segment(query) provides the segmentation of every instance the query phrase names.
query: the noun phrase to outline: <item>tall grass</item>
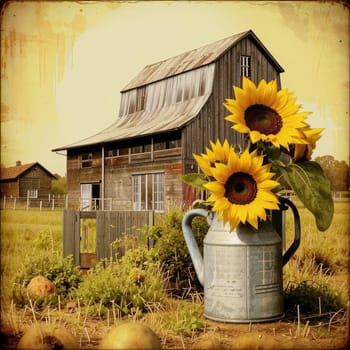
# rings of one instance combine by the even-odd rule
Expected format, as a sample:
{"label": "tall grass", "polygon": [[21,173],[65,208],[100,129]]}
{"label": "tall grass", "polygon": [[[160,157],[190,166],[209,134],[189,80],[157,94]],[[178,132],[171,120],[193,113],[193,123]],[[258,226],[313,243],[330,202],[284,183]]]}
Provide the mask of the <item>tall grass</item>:
{"label": "tall grass", "polygon": [[31,262],[35,258],[42,256],[62,256],[62,221],[63,217],[62,212],[54,211],[50,211],[2,210],[1,213],[1,293],[2,301],[9,301],[16,276],[20,275]]}
{"label": "tall grass", "polygon": [[[300,246],[292,258],[284,268],[284,283],[286,288],[288,285],[305,287],[307,282],[310,287],[308,293],[312,299],[312,286],[319,286],[320,291],[325,286],[341,299],[343,306],[348,301],[349,279],[349,234],[350,230],[349,217],[350,202],[336,202],[334,217],[331,225],[326,231],[321,232],[317,229],[314,218],[310,212],[304,208],[300,202],[296,199],[295,203],[300,214],[301,222],[301,241]],[[286,214],[286,248],[290,245],[294,236],[294,223],[291,211],[289,209]]]}
{"label": "tall grass", "polygon": [[[298,303],[304,298],[316,301],[316,305],[321,305],[322,313],[326,304],[325,298],[337,300],[337,293],[343,306],[348,301],[349,279],[349,216],[350,202],[336,202],[334,219],[329,229],[325,232],[318,232],[313,216],[297,201],[296,202],[301,218],[302,236],[300,247],[284,268],[284,287],[290,290],[290,299]],[[14,319],[9,321],[16,333],[23,331],[23,320],[26,309],[16,314],[21,316],[15,319],[15,307],[13,303],[12,294],[16,277],[24,273],[29,265],[39,257],[62,257],[62,212],[54,211],[21,211],[3,210],[1,214],[1,290],[2,316],[6,313]],[[171,298],[164,304],[155,303],[154,307],[159,307],[159,312],[151,312],[143,316],[145,322],[150,322],[162,336],[164,344],[174,334],[180,334],[182,344],[184,344],[183,336],[194,333],[207,325],[201,314],[203,307],[202,296],[198,294],[194,301]],[[88,334],[87,318],[88,312],[92,306],[88,304],[84,318],[81,313],[83,309],[79,298],[76,305],[77,312],[73,315],[63,313],[57,313],[57,318],[65,322],[75,322],[74,328],[84,341],[89,342],[97,328],[93,325]],[[286,247],[291,243],[294,229],[292,215],[289,209],[286,214]],[[109,328],[112,313],[107,309],[107,319],[102,320]],[[304,306],[301,306],[301,312],[305,312]],[[319,292],[323,298],[319,300]],[[56,311],[60,311],[60,304]],[[289,288],[294,285],[294,290]],[[169,248],[173,247],[170,243]]]}

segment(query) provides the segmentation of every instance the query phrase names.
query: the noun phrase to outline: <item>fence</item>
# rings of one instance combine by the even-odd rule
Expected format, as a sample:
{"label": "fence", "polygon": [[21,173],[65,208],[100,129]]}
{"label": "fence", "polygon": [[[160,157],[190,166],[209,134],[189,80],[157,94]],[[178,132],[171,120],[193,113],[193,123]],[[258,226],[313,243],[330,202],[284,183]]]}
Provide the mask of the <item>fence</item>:
{"label": "fence", "polygon": [[[5,197],[1,198],[1,209],[10,209],[14,210],[19,209],[29,209],[46,210],[67,209],[69,206],[69,199],[68,195],[64,195],[58,196],[50,195],[46,198],[11,197]],[[82,211],[116,210],[122,207],[128,209],[132,205],[127,201],[124,206],[120,201],[120,199],[114,198],[80,198],[79,203],[74,205],[76,208]],[[350,201],[350,191],[333,191],[332,196],[334,201]],[[172,208],[184,209],[185,206],[183,202],[178,202],[171,199],[168,199],[165,212]],[[292,200],[296,197],[295,192],[286,190],[279,194],[282,196]]]}
{"label": "fence", "polygon": [[[63,256],[73,254],[75,264],[83,268],[89,268],[96,261],[105,258],[115,257],[111,244],[124,234],[135,235],[138,229],[142,228],[144,225],[153,226],[154,222],[154,211],[77,211],[70,209],[65,209],[63,219]],[[95,220],[95,225],[86,224],[82,224],[82,220]],[[94,242],[93,247],[90,246],[89,240]]]}
{"label": "fence", "polygon": [[14,209],[12,210],[21,209],[26,209],[51,210],[68,208],[68,195],[59,196],[50,195],[46,198],[40,198],[18,197],[8,197],[4,196],[1,200],[1,209]]}
{"label": "fence", "polygon": [[112,198],[80,198],[80,202],[79,206],[80,210],[84,211],[99,210],[112,210]]}

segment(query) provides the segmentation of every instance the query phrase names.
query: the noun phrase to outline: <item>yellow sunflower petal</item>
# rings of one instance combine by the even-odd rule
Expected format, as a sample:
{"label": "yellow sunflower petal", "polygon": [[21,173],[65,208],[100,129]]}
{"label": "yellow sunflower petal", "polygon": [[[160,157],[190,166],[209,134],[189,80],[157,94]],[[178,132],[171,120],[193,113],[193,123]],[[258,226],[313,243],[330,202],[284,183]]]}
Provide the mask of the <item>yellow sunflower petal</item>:
{"label": "yellow sunflower petal", "polygon": [[250,153],[246,151],[240,156],[233,152],[232,148],[230,148],[227,164],[216,164],[212,171],[215,181],[211,181],[203,186],[212,193],[207,200],[214,203],[213,211],[217,212],[219,217],[230,224],[231,230],[240,222],[244,223],[248,222],[256,228],[259,219],[266,220],[266,210],[274,209],[278,209],[278,199],[272,191],[279,183],[271,179],[274,175],[270,170],[271,164],[262,165],[262,156],[258,155],[257,150]]}
{"label": "yellow sunflower petal", "polygon": [[225,192],[225,187],[224,189],[223,185],[216,181],[212,181],[205,184],[204,185],[205,188],[211,192],[215,194],[217,194],[223,196]]}
{"label": "yellow sunflower petal", "polygon": [[260,141],[270,143],[278,148],[283,147],[289,150],[289,145],[296,141],[302,144],[302,139],[297,130],[306,126],[304,120],[310,112],[299,112],[301,105],[296,103],[296,98],[287,89],[277,90],[277,81],[275,80],[268,82],[261,80],[257,86],[249,79],[245,77],[243,79],[242,88],[234,87],[235,99],[228,100],[224,105],[232,114],[224,118],[233,124],[232,128],[241,133],[248,134],[252,143]]}

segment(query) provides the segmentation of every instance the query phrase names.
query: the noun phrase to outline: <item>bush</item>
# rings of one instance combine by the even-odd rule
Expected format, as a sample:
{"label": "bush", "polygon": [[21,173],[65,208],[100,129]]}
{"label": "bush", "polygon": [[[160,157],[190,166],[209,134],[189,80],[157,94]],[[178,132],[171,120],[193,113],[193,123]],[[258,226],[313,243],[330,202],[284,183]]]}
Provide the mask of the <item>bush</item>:
{"label": "bush", "polygon": [[[161,262],[168,279],[170,291],[176,295],[182,296],[192,290],[202,291],[202,287],[199,282],[195,273],[193,265],[182,231],[181,222],[182,224],[183,213],[174,210],[164,217],[163,221],[153,227],[149,228],[146,234],[148,238],[154,240],[154,246],[152,252],[157,259]],[[201,217],[195,217],[192,222],[192,230],[201,250],[202,248],[202,243],[209,227],[205,218]]]}
{"label": "bush", "polygon": [[21,287],[26,288],[32,278],[36,276],[41,275],[47,278],[56,284],[56,294],[66,297],[75,289],[76,289],[81,281],[80,272],[79,267],[75,266],[72,255],[63,258],[53,255],[51,256],[40,256],[32,260],[30,264],[26,266],[23,273],[15,278],[15,283]]}
{"label": "bush", "polygon": [[[79,267],[75,266],[73,260],[73,256],[67,256],[65,259],[54,255],[49,256],[40,256],[35,258],[25,266],[22,273],[15,277],[14,282],[14,286],[12,290],[12,297],[14,301],[18,306],[23,307],[29,304],[39,310],[48,305],[57,306],[59,302],[58,295],[66,298],[73,294],[73,290],[77,288],[81,280]],[[32,278],[40,275],[46,277],[55,284],[55,293],[47,296],[38,296],[28,295],[27,291],[27,287]]]}
{"label": "bush", "polygon": [[149,250],[144,247],[137,248],[128,250],[120,260],[114,261],[105,259],[97,263],[96,266],[89,271],[88,275],[80,285],[75,294],[85,305],[92,305],[90,312],[102,315],[106,313],[109,308],[117,307],[121,315],[136,314],[139,316],[144,312],[152,309],[152,303],[156,303],[161,302],[164,296],[162,274],[158,263],[154,261]]}
{"label": "bush", "polygon": [[285,291],[285,301],[286,311],[291,313],[296,311],[297,305],[299,305],[302,314],[315,314],[319,313],[321,304],[321,313],[335,312],[339,311],[343,306],[340,295],[329,287],[329,285],[322,283],[317,283],[310,281],[303,281],[296,285],[290,284]]}
{"label": "bush", "polygon": [[173,327],[176,333],[179,334],[186,336],[192,336],[194,332],[205,329],[204,324],[199,316],[197,311],[186,308],[182,308],[184,309],[179,310],[176,316],[176,321]]}

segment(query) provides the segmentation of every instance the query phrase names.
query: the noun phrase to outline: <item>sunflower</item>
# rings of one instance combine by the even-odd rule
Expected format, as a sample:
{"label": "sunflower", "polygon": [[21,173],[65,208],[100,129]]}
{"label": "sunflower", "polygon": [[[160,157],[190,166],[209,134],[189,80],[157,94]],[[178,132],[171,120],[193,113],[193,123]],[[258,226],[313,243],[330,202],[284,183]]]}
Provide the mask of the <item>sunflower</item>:
{"label": "sunflower", "polygon": [[316,146],[316,142],[320,139],[322,131],[325,129],[321,128],[308,128],[306,129],[301,131],[302,134],[307,143],[308,144],[296,144],[295,146],[293,159],[296,161],[300,161],[305,159],[310,161],[312,153]]}
{"label": "sunflower", "polygon": [[301,105],[295,104],[296,100],[288,89],[278,90],[276,80],[268,82],[261,80],[257,87],[252,81],[243,76],[243,85],[242,89],[235,86],[234,91],[235,99],[226,99],[224,106],[232,113],[224,119],[234,123],[235,124],[231,127],[239,132],[249,134],[252,144],[261,140],[266,143],[270,143],[279,148],[282,147],[289,149],[289,144],[305,144],[307,143],[299,129],[305,127],[304,119],[311,113],[307,112],[299,112]]}
{"label": "sunflower", "polygon": [[258,156],[256,150],[250,153],[246,150],[240,157],[233,150],[229,152],[228,164],[217,163],[211,170],[213,176],[215,180],[205,184],[204,187],[212,193],[207,201],[214,202],[213,211],[218,212],[218,219],[223,219],[225,224],[229,222],[231,231],[236,227],[239,222],[246,223],[250,223],[254,228],[258,229],[258,219],[266,220],[266,209],[278,209],[278,199],[272,191],[279,183],[271,179],[275,174],[270,172],[271,163],[263,165],[263,156]]}
{"label": "sunflower", "polygon": [[211,168],[214,167],[216,163],[227,163],[228,158],[229,154],[231,148],[227,140],[225,139],[222,145],[218,139],[215,144],[211,139],[210,142],[212,149],[206,148],[206,154],[197,155],[193,153],[193,156],[204,174],[208,176],[212,176]]}

